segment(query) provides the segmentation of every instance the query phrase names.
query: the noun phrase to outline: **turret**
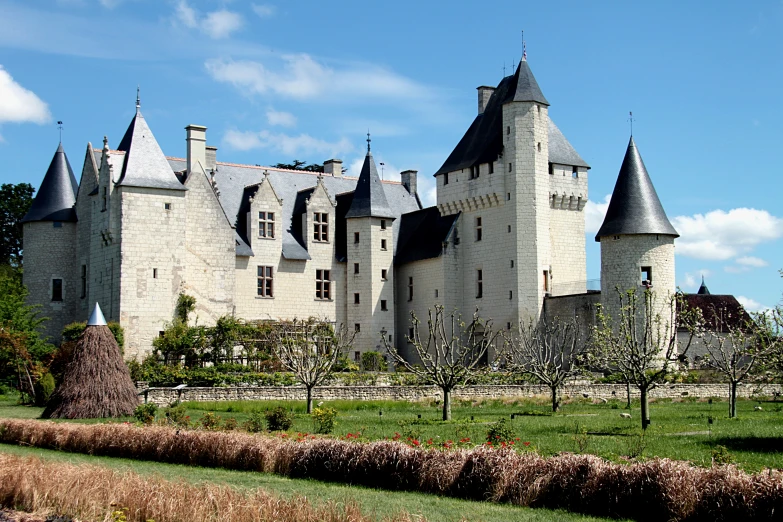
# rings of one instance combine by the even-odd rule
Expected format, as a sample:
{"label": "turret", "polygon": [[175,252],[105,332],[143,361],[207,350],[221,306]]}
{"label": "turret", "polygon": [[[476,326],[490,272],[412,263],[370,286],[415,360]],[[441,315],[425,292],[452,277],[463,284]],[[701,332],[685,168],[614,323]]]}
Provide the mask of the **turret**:
{"label": "turret", "polygon": [[61,143],[56,151],[28,213],[22,218],[23,228],[24,275],[23,280],[28,289],[28,301],[42,306],[42,315],[50,319],[43,324],[45,334],[58,343],[64,325],[72,321],[72,315],[79,298],[77,277],[74,272],[75,261],[77,218],[75,208],[78,185]]}

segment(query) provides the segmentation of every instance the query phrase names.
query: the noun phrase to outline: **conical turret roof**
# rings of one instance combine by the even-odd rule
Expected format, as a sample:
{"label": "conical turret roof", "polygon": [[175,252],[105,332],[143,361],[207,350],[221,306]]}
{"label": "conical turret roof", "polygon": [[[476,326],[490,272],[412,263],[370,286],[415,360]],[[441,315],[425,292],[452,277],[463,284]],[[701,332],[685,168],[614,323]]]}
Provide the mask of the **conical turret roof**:
{"label": "conical turret roof", "polygon": [[181,190],[186,190],[182,183],[178,180],[137,105],[136,113],[120,143],[118,150],[126,152],[121,175],[117,185],[124,186]]}
{"label": "conical turret roof", "polygon": [[711,294],[706,285],[704,279],[703,275],[702,277],[702,281],[700,286],[697,292],[698,295],[711,295]]}
{"label": "conical turret roof", "polygon": [[514,75],[512,77],[507,96],[503,103],[514,102],[535,102],[549,106],[549,103],[543,94],[530,68],[526,59],[521,59]]}
{"label": "conical turret roof", "polygon": [[680,237],[669,221],[662,206],[632,136],[628,146],[618,177],[604,221],[595,238],[597,242],[603,236],[630,234],[658,234]]}
{"label": "conical turret roof", "polygon": [[356,187],[351,205],[346,215],[346,218],[368,217],[377,217],[394,219],[394,215],[389,207],[381,181],[378,175],[377,169],[374,160],[370,151],[368,149]]}
{"label": "conical turret roof", "polygon": [[61,143],[60,143],[28,212],[21,222],[44,221],[76,222],[77,218],[75,210],[76,196],[78,189],[78,184],[72,170]]}

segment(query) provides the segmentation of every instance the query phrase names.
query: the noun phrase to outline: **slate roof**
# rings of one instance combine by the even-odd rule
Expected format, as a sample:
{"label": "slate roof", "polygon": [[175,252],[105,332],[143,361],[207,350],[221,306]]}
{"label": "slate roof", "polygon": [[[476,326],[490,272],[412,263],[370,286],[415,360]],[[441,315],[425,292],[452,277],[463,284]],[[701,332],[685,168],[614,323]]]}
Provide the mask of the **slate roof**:
{"label": "slate roof", "polygon": [[661,204],[632,136],[628,146],[609,205],[605,218],[601,227],[595,237],[596,242],[605,236],[627,234],[659,234],[680,237],[669,221]]}
{"label": "slate roof", "polygon": [[702,275],[702,281],[700,286],[697,292],[697,294],[702,295],[710,295],[710,292],[707,287],[704,280],[704,278]]}
{"label": "slate roof", "polygon": [[36,195],[29,210],[20,222],[48,221],[77,222],[75,207],[78,184],[61,143],[57,149]]}
{"label": "slate roof", "polygon": [[[524,59],[514,75],[503,78],[491,96],[483,113],[477,116],[455,148],[434,176],[486,163],[494,162],[503,151],[503,129],[502,108],[504,104],[514,101],[533,101],[549,106]],[[549,135],[549,162],[553,163],[590,168],[588,164],[582,159],[555,124],[550,117],[548,129]]]}
{"label": "slate roof", "polygon": [[137,111],[119,145],[117,150],[126,152],[122,171],[117,185],[122,186],[179,190],[187,190],[173,172],[140,110],[137,105]]}
{"label": "slate roof", "polygon": [[[737,328],[753,320],[733,295],[699,294],[683,294],[685,306],[701,310],[702,315],[704,319],[704,325],[708,328],[714,330],[726,331],[730,328]],[[723,321],[720,320],[722,315]]]}
{"label": "slate roof", "polygon": [[[269,179],[276,193],[283,203],[280,225],[283,255],[286,259],[301,260],[310,259],[300,232],[300,223],[294,222],[294,208],[298,195],[301,191],[316,187],[319,173],[281,169],[266,167],[217,162],[215,173],[215,180],[220,194],[219,199],[226,213],[235,225],[237,234],[237,255],[252,255],[247,235],[245,213],[249,207],[249,197],[255,193],[256,187],[261,181],[265,170],[269,173]],[[398,218],[403,214],[421,209],[418,201],[400,183],[390,182],[381,182],[385,198],[393,218]],[[337,202],[337,221],[339,225],[341,212],[346,212],[351,203],[341,195],[354,192],[358,178],[323,176],[323,183],[327,191]],[[172,170],[178,172],[186,169],[186,160],[181,158],[167,158]],[[394,243],[396,246],[399,227],[393,226]],[[340,259],[340,250],[338,241],[336,256]],[[339,226],[334,232],[335,241],[340,230]]]}
{"label": "slate roof", "polygon": [[374,160],[370,151],[368,149],[354,192],[354,196],[349,210],[345,218],[371,217],[388,218],[393,219],[397,217],[392,212],[386,199],[385,192],[376,168]]}
{"label": "slate roof", "polygon": [[442,254],[443,244],[448,238],[455,224],[461,213],[445,216],[441,216],[437,207],[429,207],[424,209],[402,215],[398,225],[400,231],[395,261],[396,265],[438,257]]}

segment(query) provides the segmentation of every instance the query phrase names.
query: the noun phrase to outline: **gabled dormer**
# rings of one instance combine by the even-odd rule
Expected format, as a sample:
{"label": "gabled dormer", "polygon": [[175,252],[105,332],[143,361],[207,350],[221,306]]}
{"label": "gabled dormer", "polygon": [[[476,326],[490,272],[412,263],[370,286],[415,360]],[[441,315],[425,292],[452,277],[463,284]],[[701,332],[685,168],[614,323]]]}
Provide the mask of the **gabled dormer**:
{"label": "gabled dormer", "polygon": [[329,193],[323,183],[323,179],[320,175],[315,187],[299,193],[304,198],[304,203],[301,221],[302,225],[302,236],[311,257],[315,249],[328,248],[330,252],[334,250],[336,226],[336,202]]}
{"label": "gabled dormer", "polygon": [[[266,249],[273,248],[279,252],[282,241],[283,223],[283,201],[277,194],[270,180],[268,171],[265,171],[263,180],[257,186],[255,193],[249,199],[250,206],[246,216],[247,224],[247,238],[251,246],[258,255],[260,248]],[[274,245],[264,245],[266,241],[274,242]]]}

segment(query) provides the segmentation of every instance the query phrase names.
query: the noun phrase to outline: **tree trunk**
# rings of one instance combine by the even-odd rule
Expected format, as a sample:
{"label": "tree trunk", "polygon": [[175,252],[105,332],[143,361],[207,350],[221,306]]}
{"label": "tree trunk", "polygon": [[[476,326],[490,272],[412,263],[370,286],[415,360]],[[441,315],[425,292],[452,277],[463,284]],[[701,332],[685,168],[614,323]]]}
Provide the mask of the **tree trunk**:
{"label": "tree trunk", "polygon": [[736,380],[730,382],[729,407],[729,418],[736,418],[736,404],[737,384]]}
{"label": "tree trunk", "polygon": [[645,386],[644,388],[640,388],[641,415],[642,428],[645,430],[649,424],[650,417],[649,410],[648,394],[648,390]]}
{"label": "tree trunk", "polygon": [[627,402],[626,409],[630,410],[631,408],[631,385],[629,380],[626,384]]}
{"label": "tree trunk", "polygon": [[557,395],[558,388],[556,386],[552,386],[551,389],[552,405],[552,411],[556,413],[559,409],[559,403]]}
{"label": "tree trunk", "polygon": [[451,420],[451,389],[444,388],[443,391],[444,402],[443,407],[443,415],[442,417],[444,421]]}
{"label": "tree trunk", "polygon": [[307,393],[307,409],[306,407],[307,414],[311,414],[312,412],[313,397],[312,396],[313,387],[312,386],[308,386],[306,387]]}

